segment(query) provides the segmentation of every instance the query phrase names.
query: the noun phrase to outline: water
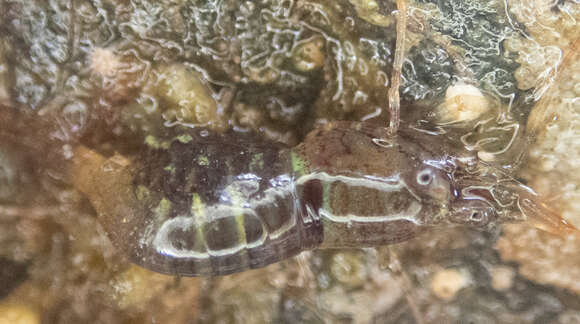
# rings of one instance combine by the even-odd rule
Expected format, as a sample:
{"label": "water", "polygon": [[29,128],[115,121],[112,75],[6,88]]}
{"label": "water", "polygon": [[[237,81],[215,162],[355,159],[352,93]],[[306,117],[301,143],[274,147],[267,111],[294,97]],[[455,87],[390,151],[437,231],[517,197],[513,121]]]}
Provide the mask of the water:
{"label": "water", "polygon": [[[389,6],[360,1],[325,2],[276,0],[258,2],[232,1],[8,1],[0,3],[0,104],[27,112],[42,112],[40,119],[55,127],[51,138],[78,141],[105,154],[136,152],[149,136],[169,139],[182,127],[204,124],[219,130],[228,128],[257,132],[270,139],[294,145],[316,124],[331,120],[369,120],[384,124],[388,119],[387,94],[395,37]],[[50,160],[1,143],[0,202],[19,216],[0,215],[0,261],[8,270],[0,271],[0,282],[20,283],[2,291],[0,322],[12,312],[50,323],[91,322],[100,323],[273,322],[416,323],[412,308],[418,309],[426,322],[564,322],[579,312],[577,242],[519,227],[485,232],[452,229],[427,235],[395,248],[403,273],[387,271],[379,265],[386,258],[384,250],[315,251],[266,268],[217,279],[174,279],[134,267],[121,257],[102,232],[88,201],[42,168]],[[576,174],[577,148],[577,65],[559,67],[565,77],[555,78],[555,60],[565,55],[578,27],[574,21],[580,19],[578,5],[569,0],[547,9],[544,2],[500,1],[423,1],[409,2],[409,46],[402,79],[403,122],[431,132],[456,134],[467,149],[485,149],[484,159],[526,180],[569,215],[577,215],[579,188]],[[475,85],[488,100],[487,112],[472,121],[442,121],[446,90],[460,81]],[[436,274],[445,269],[457,269],[471,280],[447,301],[440,298],[431,287]],[[547,114],[556,116],[537,137],[535,144],[528,141],[528,120],[539,100],[556,91]],[[491,285],[498,265],[515,273],[507,289],[497,290]],[[18,134],[28,142],[44,142],[46,129],[18,129]],[[531,164],[525,164],[527,151],[532,151]]]}

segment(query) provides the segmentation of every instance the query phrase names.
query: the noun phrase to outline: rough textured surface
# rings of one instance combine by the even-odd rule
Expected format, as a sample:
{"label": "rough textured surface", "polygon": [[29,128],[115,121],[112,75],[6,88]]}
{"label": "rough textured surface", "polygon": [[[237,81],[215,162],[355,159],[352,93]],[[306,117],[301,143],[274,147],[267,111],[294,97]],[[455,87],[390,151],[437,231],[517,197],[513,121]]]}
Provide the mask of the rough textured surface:
{"label": "rough textured surface", "polygon": [[[80,142],[107,155],[136,152],[146,143],[162,143],[159,138],[172,138],[185,124],[208,123],[238,131],[255,131],[266,138],[296,145],[316,122],[340,119],[386,121],[387,93],[395,39],[391,2],[366,0],[312,1],[163,0],[41,1],[8,0],[0,2],[0,106],[40,115],[40,129],[19,129],[24,145],[43,146],[47,140]],[[580,245],[575,238],[560,238],[523,226],[509,226],[488,232],[460,229],[435,230],[405,244],[380,249],[313,251],[263,269],[220,278],[188,279],[163,276],[133,266],[116,251],[97,222],[95,212],[85,198],[42,167],[50,163],[45,155],[1,141],[0,153],[0,280],[15,283],[12,287],[0,284],[0,322],[47,323],[297,323],[413,323],[417,322],[508,323],[580,323]],[[481,90],[490,110],[472,122],[456,125],[455,131],[470,130],[464,144],[471,148],[486,148],[490,162],[504,166],[508,173],[518,166],[513,147],[530,150],[528,165],[514,175],[523,178],[571,221],[580,226],[579,162],[580,66],[577,58],[559,66],[559,58],[579,49],[569,47],[579,35],[580,4],[572,0],[445,1],[409,0],[407,59],[403,68],[402,92],[405,104],[413,103],[413,111],[402,111],[404,122],[419,127],[441,118],[432,108],[444,102],[448,87],[462,81]],[[531,146],[507,144],[515,126],[527,127],[535,137]],[[452,293],[441,294],[439,284],[453,286]],[[70,147],[60,145],[59,150],[70,154]],[[444,280],[448,270],[455,281]],[[509,147],[507,154],[494,154]]]}
{"label": "rough textured surface", "polygon": [[[517,71],[519,88],[523,88],[531,86],[536,87],[536,94],[542,98],[534,108],[527,125],[530,132],[536,136],[535,140],[530,149],[529,160],[523,174],[540,194],[567,219],[578,227],[580,223],[580,178],[577,171],[580,166],[580,125],[578,121],[580,117],[580,90],[578,86],[580,66],[577,41],[580,34],[574,21],[580,19],[580,6],[570,1],[566,1],[555,10],[550,1],[513,1],[511,11],[528,29],[533,38],[508,40],[507,44],[508,48],[519,51],[521,67]],[[564,238],[554,237],[540,231],[523,226],[507,226],[503,237],[497,243],[500,254],[505,260],[518,262],[521,266],[520,273],[530,279],[540,283],[553,285],[579,293],[578,278],[580,274],[580,240],[574,237]]]}
{"label": "rough textured surface", "polygon": [[514,261],[520,264],[519,272],[524,276],[536,282],[568,289],[580,295],[580,283],[578,279],[580,275],[580,258],[578,251],[580,244],[577,238],[572,237],[568,238],[561,238],[553,236],[537,230],[518,225],[505,226],[505,232],[503,237],[498,241],[497,246],[502,259],[509,261]]}

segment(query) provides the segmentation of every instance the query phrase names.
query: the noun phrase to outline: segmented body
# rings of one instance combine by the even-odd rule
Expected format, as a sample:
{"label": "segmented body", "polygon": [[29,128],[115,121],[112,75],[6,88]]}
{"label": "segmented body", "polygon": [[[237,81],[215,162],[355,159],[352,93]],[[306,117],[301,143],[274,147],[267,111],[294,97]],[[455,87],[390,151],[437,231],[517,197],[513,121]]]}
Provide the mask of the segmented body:
{"label": "segmented body", "polygon": [[147,159],[139,167],[133,182],[137,198],[147,205],[144,217],[147,224],[144,231],[141,255],[146,266],[162,272],[177,273],[188,275],[220,275],[263,266],[283,259],[319,245],[322,239],[321,224],[305,213],[296,189],[290,150],[274,143],[264,143],[250,134],[218,134],[208,133],[203,136],[183,136],[159,147],[149,149],[146,154]]}
{"label": "segmented body", "polygon": [[145,150],[138,156],[128,157],[117,155],[108,158],[82,145],[74,147],[70,158],[63,159],[62,142],[28,143],[8,129],[23,129],[31,119],[5,111],[0,120],[0,137],[8,142],[21,143],[37,152],[46,152],[47,163],[67,181],[88,197],[98,215],[98,220],[120,252],[136,263],[153,271],[184,276],[222,275],[265,266],[312,248],[366,247],[395,243],[410,239],[427,229],[447,225],[482,227],[500,222],[528,220],[537,227],[560,235],[578,232],[538,199],[534,191],[500,170],[478,160],[476,152],[468,152],[451,137],[406,127],[393,134],[375,125],[353,122],[334,122],[311,131],[301,144],[292,148],[264,140],[255,135],[230,132],[218,134],[196,128],[165,142],[147,137]]}
{"label": "segmented body", "polygon": [[415,236],[420,230],[418,224],[425,221],[425,215],[438,215],[438,210],[429,210],[429,204],[421,203],[420,193],[410,192],[405,180],[406,172],[422,166],[423,162],[415,157],[410,158],[402,146],[408,146],[403,138],[393,139],[390,146],[375,141],[380,129],[372,128],[363,131],[357,123],[341,123],[313,131],[299,147],[290,149],[279,144],[263,141],[253,135],[236,133],[216,134],[204,131],[180,136],[168,141],[151,143],[143,155],[130,162],[124,162],[114,158],[108,160],[80,150],[76,152],[79,168],[72,177],[78,188],[86,193],[96,207],[101,221],[114,243],[137,263],[157,272],[185,275],[221,275],[264,266],[317,247],[352,247],[373,246],[403,241]]}

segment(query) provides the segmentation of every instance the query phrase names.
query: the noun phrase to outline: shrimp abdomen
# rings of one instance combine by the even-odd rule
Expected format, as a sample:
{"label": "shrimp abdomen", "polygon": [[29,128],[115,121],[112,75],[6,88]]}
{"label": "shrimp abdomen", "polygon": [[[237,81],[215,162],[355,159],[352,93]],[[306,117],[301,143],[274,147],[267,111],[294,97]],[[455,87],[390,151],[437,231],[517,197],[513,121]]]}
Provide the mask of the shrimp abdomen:
{"label": "shrimp abdomen", "polygon": [[[78,163],[76,187],[87,194],[99,214],[99,218],[112,240],[132,261],[154,271],[190,276],[207,275],[222,275],[265,266],[317,246],[323,240],[320,224],[309,219],[298,199],[292,174],[290,151],[282,146],[247,138],[243,134],[226,134],[190,135],[178,137],[166,142],[149,141],[150,147],[138,158],[124,164],[114,159],[91,158],[94,162]],[[78,157],[91,157],[86,151]]]}

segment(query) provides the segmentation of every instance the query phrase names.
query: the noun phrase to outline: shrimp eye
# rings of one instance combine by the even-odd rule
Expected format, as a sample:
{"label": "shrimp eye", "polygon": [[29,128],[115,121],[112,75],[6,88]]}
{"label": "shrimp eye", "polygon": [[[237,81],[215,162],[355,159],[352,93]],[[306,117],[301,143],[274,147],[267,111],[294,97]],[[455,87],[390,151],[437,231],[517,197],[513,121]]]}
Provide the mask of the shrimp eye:
{"label": "shrimp eye", "polygon": [[417,179],[416,179],[418,184],[423,185],[425,186],[430,184],[431,183],[433,179],[433,175],[431,170],[430,169],[426,169],[421,171],[417,174]]}
{"label": "shrimp eye", "polygon": [[469,219],[470,222],[479,223],[485,220],[485,213],[477,210],[473,210],[475,211],[472,211],[470,216]]}

